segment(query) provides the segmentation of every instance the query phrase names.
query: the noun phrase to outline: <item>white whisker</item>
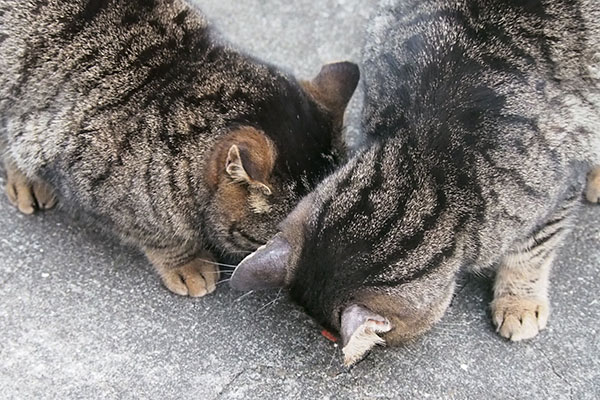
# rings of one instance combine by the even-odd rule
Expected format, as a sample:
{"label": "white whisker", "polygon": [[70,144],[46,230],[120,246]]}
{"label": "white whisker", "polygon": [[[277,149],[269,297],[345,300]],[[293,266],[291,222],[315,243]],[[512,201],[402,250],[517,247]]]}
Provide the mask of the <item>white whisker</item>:
{"label": "white whisker", "polygon": [[339,347],[340,346],[336,343],[333,344],[334,349],[328,368],[331,368],[336,357],[338,353]]}
{"label": "white whisker", "polygon": [[255,292],[252,290],[250,291],[246,293],[245,293],[234,300],[233,302],[237,302],[253,293]]}
{"label": "white whisker", "polygon": [[256,314],[263,310],[264,309],[278,301],[281,297],[281,293],[282,289],[279,289],[276,298],[259,308],[255,313]]}
{"label": "white whisker", "polygon": [[217,262],[206,259],[200,258],[196,258],[196,260],[198,260],[211,264],[221,266],[230,267],[234,268],[238,266],[236,265],[221,263]]}

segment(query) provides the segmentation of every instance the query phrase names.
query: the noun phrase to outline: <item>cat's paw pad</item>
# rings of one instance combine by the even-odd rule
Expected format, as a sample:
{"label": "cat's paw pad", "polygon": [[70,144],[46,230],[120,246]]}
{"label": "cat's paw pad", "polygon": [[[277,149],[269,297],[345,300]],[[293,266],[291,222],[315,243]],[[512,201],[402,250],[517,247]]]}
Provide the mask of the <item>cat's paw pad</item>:
{"label": "cat's paw pad", "polygon": [[586,197],[589,202],[594,203],[600,203],[600,167],[593,169],[588,176],[587,186],[586,191]]}
{"label": "cat's paw pad", "polygon": [[174,293],[183,296],[200,297],[213,292],[216,288],[216,284],[219,278],[220,272],[216,265],[200,260],[194,260],[181,267],[161,271],[161,277],[163,282],[168,289]]}
{"label": "cat's paw pad", "polygon": [[44,182],[40,181],[30,181],[20,173],[12,170],[7,176],[7,181],[5,189],[9,201],[21,212],[28,215],[33,213],[37,209],[43,210],[52,208],[57,203],[57,199],[52,188]]}
{"label": "cat's paw pad", "polygon": [[518,341],[535,337],[539,332],[546,327],[549,314],[549,308],[548,301],[544,299],[534,298],[521,298],[510,296],[495,299],[491,305],[493,321],[497,328],[497,332],[502,336],[512,341]]}

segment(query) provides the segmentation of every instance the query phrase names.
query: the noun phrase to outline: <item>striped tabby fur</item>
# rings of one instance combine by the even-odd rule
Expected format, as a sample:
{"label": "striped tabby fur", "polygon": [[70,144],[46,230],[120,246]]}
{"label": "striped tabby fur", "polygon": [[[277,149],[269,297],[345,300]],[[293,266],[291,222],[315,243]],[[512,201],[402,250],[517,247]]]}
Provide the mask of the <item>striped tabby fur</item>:
{"label": "striped tabby fur", "polygon": [[304,194],[335,166],[341,154],[341,127],[343,111],[358,81],[358,68],[351,62],[326,65],[314,81],[300,82],[289,74],[235,50],[216,36],[200,12],[181,0],[0,0],[0,144],[7,174],[7,195],[25,213],[54,206],[56,195],[93,217],[98,224],[116,231],[123,239],[143,249],[172,292],[199,296],[214,290],[219,271],[209,262],[214,252],[237,258],[257,248],[275,232],[275,226]]}
{"label": "striped tabby fur", "polygon": [[[357,362],[377,341],[376,333],[393,346],[420,335],[441,318],[451,299],[458,269],[496,268],[492,317],[500,335],[513,340],[529,339],[545,327],[548,316],[548,278],[553,258],[569,230],[573,215],[583,196],[586,172],[600,161],[600,3],[594,0],[457,0],[386,0],[373,23],[365,53],[365,66],[367,94],[363,122],[371,144],[308,195],[281,225],[281,232],[265,246],[242,262],[232,278],[232,286],[242,289],[287,285],[293,299],[325,327],[341,332],[346,364]],[[589,198],[597,202],[597,172],[590,174]]]}

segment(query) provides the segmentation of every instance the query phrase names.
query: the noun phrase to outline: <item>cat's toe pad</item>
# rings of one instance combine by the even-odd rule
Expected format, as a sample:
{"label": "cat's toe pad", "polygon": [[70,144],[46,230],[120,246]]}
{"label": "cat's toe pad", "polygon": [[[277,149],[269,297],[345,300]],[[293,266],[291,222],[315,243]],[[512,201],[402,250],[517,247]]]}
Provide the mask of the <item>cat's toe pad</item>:
{"label": "cat's toe pad", "polygon": [[213,292],[216,288],[216,284],[219,278],[219,271],[216,265],[200,260],[194,260],[181,267],[167,270],[161,272],[161,277],[166,287],[174,293],[183,296],[200,297]]}
{"label": "cat's toe pad", "polygon": [[497,328],[497,332],[502,336],[512,341],[518,341],[532,338],[537,335],[540,331],[546,327],[549,313],[548,301],[544,299],[534,298],[520,298],[512,296],[498,298],[494,300],[491,306],[492,310],[492,319]]}
{"label": "cat's toe pad", "polygon": [[5,190],[9,201],[21,212],[28,215],[33,213],[37,209],[50,209],[57,203],[57,199],[52,188],[46,183],[39,181],[32,182],[19,173],[8,174]]}

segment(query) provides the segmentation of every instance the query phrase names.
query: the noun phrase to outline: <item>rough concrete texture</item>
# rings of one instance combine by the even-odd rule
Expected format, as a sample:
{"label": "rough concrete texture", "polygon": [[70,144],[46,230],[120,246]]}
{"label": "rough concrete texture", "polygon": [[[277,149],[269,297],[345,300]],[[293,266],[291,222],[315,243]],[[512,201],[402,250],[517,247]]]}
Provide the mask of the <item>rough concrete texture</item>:
{"label": "rough concrete texture", "polygon": [[[480,277],[462,276],[454,301],[441,323],[426,335],[405,348],[377,349],[348,373],[340,368],[341,350],[322,337],[317,326],[285,297],[285,292],[256,293],[244,296],[220,283],[218,292],[203,299],[180,298],[164,289],[143,256],[120,244],[98,230],[58,210],[32,216],[22,216],[0,195],[0,397],[11,399],[118,398],[239,399],[451,398],[600,399],[600,280],[599,275],[600,207],[586,206],[553,270],[551,299],[553,308],[549,326],[538,338],[524,343],[510,343],[497,336],[489,320],[490,280]],[[253,53],[289,68],[306,78],[316,73],[323,62],[344,59],[359,60],[365,26],[373,12],[375,1],[347,0],[248,0],[244,1],[208,0],[200,4],[226,37]],[[358,106],[355,102],[352,122],[356,120]]]}

